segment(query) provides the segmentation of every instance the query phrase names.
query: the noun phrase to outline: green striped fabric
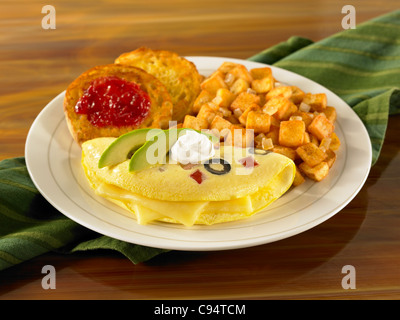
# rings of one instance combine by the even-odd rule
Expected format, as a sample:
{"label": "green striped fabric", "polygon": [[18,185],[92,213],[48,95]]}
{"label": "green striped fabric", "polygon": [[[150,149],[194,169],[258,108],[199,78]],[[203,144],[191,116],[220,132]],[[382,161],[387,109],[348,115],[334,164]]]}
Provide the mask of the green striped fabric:
{"label": "green striped fabric", "polygon": [[250,58],[250,60],[271,64],[295,72],[315,81],[334,92],[350,105],[364,123],[370,136],[373,153],[372,165],[376,163],[384,140],[389,115],[400,113],[400,11],[396,11],[359,25],[354,29],[347,30],[315,43],[307,39],[296,37],[292,37],[287,41],[264,51]]}
{"label": "green striped fabric", "polygon": [[[300,74],[321,84],[337,94],[349,104],[361,118],[368,130],[373,148],[373,165],[378,158],[384,139],[389,115],[400,113],[400,10],[359,25],[356,29],[347,30],[315,43],[310,40],[299,37],[293,37],[250,58],[250,60],[271,64]],[[0,271],[50,251],[66,254],[79,251],[94,250],[116,250],[135,263],[145,261],[169,250],[145,247],[116,240],[89,230],[67,218],[51,206],[36,189],[28,174],[24,157],[19,157],[0,161]]]}

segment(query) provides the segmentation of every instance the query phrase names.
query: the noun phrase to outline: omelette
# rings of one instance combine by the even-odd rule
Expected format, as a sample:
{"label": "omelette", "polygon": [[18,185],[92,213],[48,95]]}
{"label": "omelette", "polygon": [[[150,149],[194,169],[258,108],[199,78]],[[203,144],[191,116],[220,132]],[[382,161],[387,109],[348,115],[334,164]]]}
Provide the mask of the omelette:
{"label": "omelette", "polygon": [[209,225],[248,218],[266,207],[285,193],[292,185],[296,170],[294,162],[290,159],[280,154],[252,148],[241,148],[230,146],[220,146],[209,160],[193,164],[171,163],[168,159],[163,163],[159,163],[134,172],[129,172],[129,159],[115,165],[99,168],[98,163],[102,154],[116,138],[106,137],[100,137],[82,143],[82,164],[86,177],[96,194],[109,200],[122,207],[135,215],[138,223],[143,225],[157,221],[180,224],[189,227],[195,225]]}

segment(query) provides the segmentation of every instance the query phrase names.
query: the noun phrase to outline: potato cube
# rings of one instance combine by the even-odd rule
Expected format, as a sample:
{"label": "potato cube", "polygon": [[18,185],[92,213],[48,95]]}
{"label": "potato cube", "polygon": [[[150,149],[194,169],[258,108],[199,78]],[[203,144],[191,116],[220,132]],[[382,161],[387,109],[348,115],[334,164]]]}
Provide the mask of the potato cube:
{"label": "potato cube", "polygon": [[273,78],[264,78],[262,79],[257,79],[252,81],[251,84],[251,88],[258,93],[265,93],[269,91],[273,88],[274,81]]}
{"label": "potato cube", "polygon": [[278,145],[279,143],[279,126],[277,126],[273,125],[273,121],[272,120],[275,118],[271,117],[271,123],[270,129],[268,133],[265,135],[266,137],[271,139],[274,145]]}
{"label": "potato cube", "polygon": [[225,82],[224,81],[224,77],[222,73],[218,71],[213,73],[210,77],[206,78],[201,84],[201,89],[207,91],[211,94],[215,96],[219,88],[227,88],[227,86]]}
{"label": "potato cube", "polygon": [[298,186],[305,182],[305,179],[301,173],[297,166],[296,165],[296,170],[294,179],[293,184],[294,187]]}
{"label": "potato cube", "polygon": [[271,123],[271,116],[262,112],[256,111],[252,111],[248,113],[246,121],[246,128],[251,129],[253,129],[256,134],[261,133],[267,133],[270,131]]}
{"label": "potato cube", "polygon": [[331,141],[330,146],[329,146],[331,150],[336,151],[339,149],[341,143],[338,137],[335,132],[332,132],[331,137]]}
{"label": "potato cube", "polygon": [[316,138],[313,134],[309,133],[310,141],[312,143],[318,147],[319,147],[319,142],[317,138],[317,136]]}
{"label": "potato cube", "polygon": [[210,126],[211,129],[215,129],[213,128],[220,130],[227,128],[229,129],[232,127],[232,123],[222,117],[218,115],[213,119],[213,120]]}
{"label": "potato cube", "polygon": [[263,67],[259,68],[255,68],[250,70],[250,74],[252,75],[253,79],[251,83],[251,88],[257,92],[258,93],[265,93],[271,90],[274,86],[274,79],[272,75],[272,71],[271,68],[267,67]]}
{"label": "potato cube", "polygon": [[274,97],[282,97],[288,99],[292,96],[292,87],[290,86],[281,86],[271,89],[266,95],[266,99],[267,101]]}
{"label": "potato cube", "polygon": [[336,160],[336,153],[330,149],[329,148],[326,152],[326,156],[325,163],[326,161],[329,167],[330,168],[331,168]]}
{"label": "potato cube", "polygon": [[247,117],[250,112],[253,111],[257,111],[261,112],[261,109],[259,105],[257,104],[252,104],[242,113],[238,119],[241,124],[245,126],[246,126]]}
{"label": "potato cube", "polygon": [[299,168],[306,176],[315,181],[320,181],[322,180],[328,175],[329,171],[329,167],[327,163],[326,162],[322,162],[314,167],[310,167],[307,163],[303,162],[299,164]]}
{"label": "potato cube", "polygon": [[312,113],[302,111],[298,110],[297,110],[291,115],[294,116],[300,116],[305,123],[307,129],[311,123],[314,117],[314,114]]}
{"label": "potato cube", "polygon": [[[296,111],[297,111],[297,107],[288,99],[283,97],[277,96],[273,97],[269,100],[267,102],[263,107],[263,112],[273,115],[279,120],[287,120],[290,116],[292,114]],[[273,111],[276,110],[276,112]]]}
{"label": "potato cube", "polygon": [[254,104],[259,104],[260,101],[260,97],[254,94],[246,92],[241,92],[232,103],[230,107],[233,112],[236,109],[240,109],[243,113],[249,107]]}
{"label": "potato cube", "polygon": [[205,119],[195,117],[190,115],[186,115],[182,126],[184,128],[189,128],[197,130],[207,129],[209,126],[208,121]]}
{"label": "potato cube", "polygon": [[251,82],[253,79],[250,73],[247,68],[243,65],[241,64],[239,64],[229,71],[229,72],[234,75],[236,79],[242,79],[246,81],[247,83],[251,83]]}
{"label": "potato cube", "polygon": [[218,71],[220,71],[225,74],[229,72],[239,64],[232,62],[226,61],[222,63],[218,69]]}
{"label": "potato cube", "polygon": [[299,156],[308,166],[313,167],[326,160],[326,156],[325,152],[324,152],[314,144],[312,143],[307,143],[297,148],[296,151]]}
{"label": "potato cube", "polygon": [[243,92],[248,91],[246,90],[250,87],[250,83],[245,80],[241,78],[235,80],[231,86],[230,85],[230,90],[233,94],[237,95]]}
{"label": "potato cube", "polygon": [[286,147],[292,147],[297,148],[303,144],[305,129],[305,125],[303,121],[299,120],[293,120],[291,121],[282,121],[280,126],[279,133],[279,144]]}
{"label": "potato cube", "polygon": [[330,137],[331,135],[334,130],[334,125],[328,120],[324,114],[320,114],[316,116],[315,116],[313,120],[309,126],[308,127],[308,131],[312,134],[317,137],[319,141],[326,137]]}
{"label": "potato cube", "polygon": [[274,145],[272,151],[283,155],[289,158],[294,161],[296,160],[297,156],[296,152],[295,150],[291,148],[278,145]]}
{"label": "potato cube", "polygon": [[291,86],[292,92],[290,99],[294,104],[299,105],[303,100],[305,96],[305,93],[300,89],[296,86]]}
{"label": "potato cube", "polygon": [[318,112],[322,112],[326,109],[327,105],[327,97],[325,93],[316,93],[318,94],[307,93],[302,101],[306,104],[310,106],[313,110]]}
{"label": "potato cube", "polygon": [[205,90],[202,90],[194,102],[193,107],[192,109],[195,114],[197,114],[202,106],[203,105],[206,103],[210,102],[214,97],[214,95]]}
{"label": "potato cube", "polygon": [[219,107],[228,108],[236,97],[229,89],[225,88],[219,88],[216,93],[216,95],[214,99],[211,101]]}
{"label": "potato cube", "polygon": [[208,124],[211,124],[217,114],[217,110],[216,112],[211,106],[210,108],[210,104],[203,104],[200,109],[197,115],[197,118],[204,119],[206,120]]}
{"label": "potato cube", "polygon": [[323,112],[326,116],[331,122],[331,123],[335,123],[337,116],[336,109],[334,107],[328,106],[327,106],[325,110]]}

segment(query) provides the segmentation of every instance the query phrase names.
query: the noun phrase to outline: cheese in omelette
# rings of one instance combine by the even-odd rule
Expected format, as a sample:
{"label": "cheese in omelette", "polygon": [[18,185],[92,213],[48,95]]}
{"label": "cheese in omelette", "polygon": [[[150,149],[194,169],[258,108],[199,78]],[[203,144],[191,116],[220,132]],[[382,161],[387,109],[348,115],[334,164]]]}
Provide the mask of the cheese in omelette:
{"label": "cheese in omelette", "polygon": [[292,160],[280,154],[249,148],[245,149],[225,146],[221,146],[208,164],[183,165],[166,163],[154,165],[142,170],[132,172],[128,171],[129,159],[123,162],[113,166],[98,168],[98,161],[104,150],[113,142],[115,138],[102,137],[87,141],[82,146],[82,165],[86,176],[91,186],[97,194],[113,202],[134,214],[139,224],[146,224],[156,221],[175,223],[190,226],[197,224],[203,224],[208,225],[248,218],[266,207],[285,193],[291,187],[295,174],[295,165]]}

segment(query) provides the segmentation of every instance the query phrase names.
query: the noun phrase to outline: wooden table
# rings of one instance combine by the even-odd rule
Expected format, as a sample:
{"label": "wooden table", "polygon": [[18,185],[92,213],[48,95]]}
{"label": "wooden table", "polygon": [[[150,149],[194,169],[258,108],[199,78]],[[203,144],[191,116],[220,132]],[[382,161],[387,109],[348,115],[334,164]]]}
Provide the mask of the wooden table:
{"label": "wooden table", "polygon": [[[275,299],[400,299],[400,245],[399,192],[400,158],[399,151],[400,117],[391,117],[380,160],[372,169],[364,187],[351,203],[331,219],[306,232],[277,242],[250,248],[218,252],[173,252],[159,256],[146,263],[134,265],[118,253],[107,251],[74,254],[68,256],[50,253],[0,272],[0,299]],[[2,1],[0,6],[0,159],[24,155],[25,139],[32,122],[43,107],[83,71],[93,66],[110,62],[121,53],[145,45],[155,49],[168,49],[183,55],[207,55],[246,58],[293,35],[298,35],[317,40],[341,31],[342,9],[347,1],[264,1],[260,0],[238,1],[207,0],[197,1],[170,0],[140,1],[79,1],[52,1],[56,12],[56,29],[42,29],[43,2],[35,0]],[[398,8],[398,0],[386,1],[377,5],[375,1],[351,1],[356,9],[357,24]],[[42,278],[41,269],[47,264],[53,265],[57,272],[56,290],[44,290],[41,285]],[[347,265],[354,266],[356,273],[356,289],[342,288],[342,268]]]}

